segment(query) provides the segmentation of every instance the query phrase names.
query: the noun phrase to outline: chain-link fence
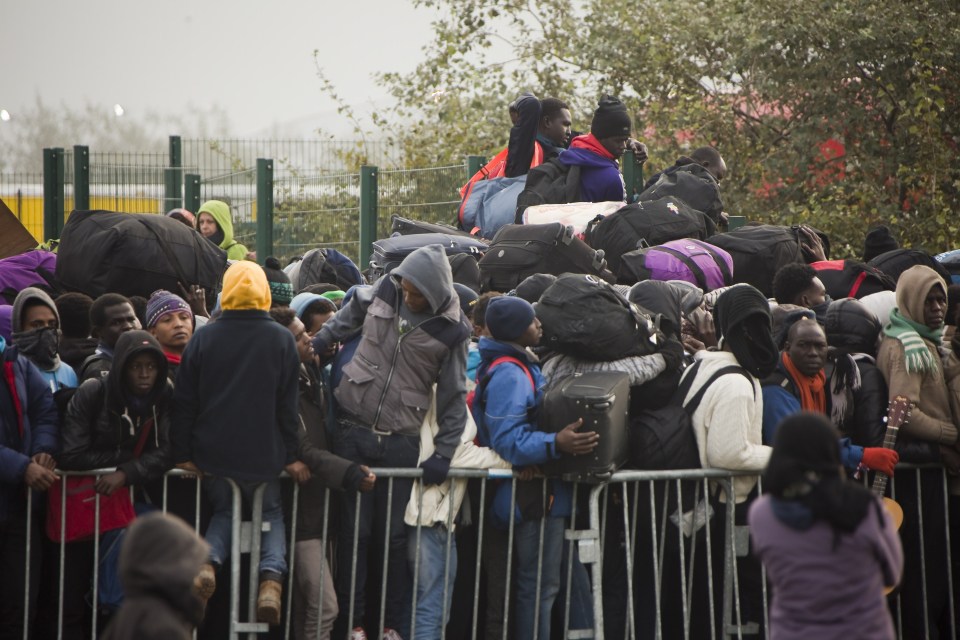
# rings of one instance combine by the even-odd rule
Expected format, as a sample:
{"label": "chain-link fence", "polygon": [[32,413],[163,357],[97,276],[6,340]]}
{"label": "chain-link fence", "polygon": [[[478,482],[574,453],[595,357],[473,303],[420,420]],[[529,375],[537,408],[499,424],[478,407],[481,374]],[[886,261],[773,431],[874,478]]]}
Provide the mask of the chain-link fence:
{"label": "chain-link fence", "polygon": [[465,181],[465,172],[464,164],[418,169],[380,170],[378,178],[378,237],[387,237],[390,233],[390,223],[392,215],[432,222],[452,223],[456,217],[456,212],[460,199],[458,190]]}
{"label": "chain-link fence", "polygon": [[390,146],[379,141],[291,140],[228,140],[184,139],[182,143],[182,160],[184,165],[196,167],[201,175],[220,175],[255,168],[257,158],[272,158],[275,163],[275,171],[278,176],[290,175],[335,174],[351,171],[364,164],[386,167],[399,166],[399,159]]}
{"label": "chain-link fence", "polygon": [[284,265],[292,256],[299,256],[308,250],[320,246],[333,248],[348,256],[356,262],[359,258],[360,173],[344,173],[306,177],[291,175],[274,179],[274,253]]}

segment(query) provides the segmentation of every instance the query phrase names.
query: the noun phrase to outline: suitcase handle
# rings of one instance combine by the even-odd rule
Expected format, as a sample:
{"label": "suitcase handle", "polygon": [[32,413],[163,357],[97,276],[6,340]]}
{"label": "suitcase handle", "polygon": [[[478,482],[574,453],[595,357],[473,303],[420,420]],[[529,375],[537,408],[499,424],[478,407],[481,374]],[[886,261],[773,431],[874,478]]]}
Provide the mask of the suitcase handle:
{"label": "suitcase handle", "polygon": [[611,407],[611,402],[603,402],[591,405],[591,410],[600,411],[605,411]]}

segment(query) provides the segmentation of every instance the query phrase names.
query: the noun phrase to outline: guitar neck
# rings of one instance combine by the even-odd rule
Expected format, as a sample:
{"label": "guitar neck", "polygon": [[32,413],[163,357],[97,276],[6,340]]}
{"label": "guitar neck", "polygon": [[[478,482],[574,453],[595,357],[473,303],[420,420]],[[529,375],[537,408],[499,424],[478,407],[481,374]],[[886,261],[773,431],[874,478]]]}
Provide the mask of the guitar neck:
{"label": "guitar neck", "polygon": [[[870,490],[879,497],[883,497],[885,493],[888,481],[888,476],[877,470]],[[893,449],[896,443],[899,427],[891,424],[888,419],[888,426],[885,433],[883,445],[883,449]]]}

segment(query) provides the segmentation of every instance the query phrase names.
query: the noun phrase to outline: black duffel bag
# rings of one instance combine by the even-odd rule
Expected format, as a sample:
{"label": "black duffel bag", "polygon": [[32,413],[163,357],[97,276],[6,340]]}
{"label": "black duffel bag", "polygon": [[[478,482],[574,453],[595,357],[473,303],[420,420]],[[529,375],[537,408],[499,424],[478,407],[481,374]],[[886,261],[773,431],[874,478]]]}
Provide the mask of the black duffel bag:
{"label": "black duffel bag", "polygon": [[184,286],[199,285],[211,293],[218,290],[227,262],[226,253],[193,229],[170,217],[151,214],[131,214],[97,210],[71,212],[61,235],[55,275],[65,289],[84,293],[94,298],[108,292],[131,296],[149,297],[154,290],[163,289],[176,293],[180,292],[179,283]]}
{"label": "black duffel bag", "polygon": [[541,345],[570,356],[593,361],[612,361],[632,356],[648,355],[658,350],[664,339],[658,328],[657,319],[623,297],[613,286],[593,275],[567,273],[562,275],[544,291],[536,306],[537,316],[542,324],[543,334]]}

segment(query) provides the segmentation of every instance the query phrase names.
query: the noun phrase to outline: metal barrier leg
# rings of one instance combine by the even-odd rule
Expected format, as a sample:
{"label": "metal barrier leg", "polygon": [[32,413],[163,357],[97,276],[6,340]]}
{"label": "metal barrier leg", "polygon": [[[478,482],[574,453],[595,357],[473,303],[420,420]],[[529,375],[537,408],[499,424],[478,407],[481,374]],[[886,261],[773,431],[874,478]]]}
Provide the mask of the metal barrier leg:
{"label": "metal barrier leg", "polygon": [[578,541],[580,562],[590,566],[593,585],[594,628],[594,639],[604,640],[604,628],[602,576],[602,553],[599,534],[601,525],[600,518],[600,496],[604,489],[604,485],[597,485],[591,489],[589,500],[589,513],[590,531],[591,537],[585,536]]}

